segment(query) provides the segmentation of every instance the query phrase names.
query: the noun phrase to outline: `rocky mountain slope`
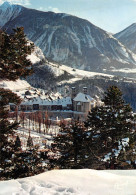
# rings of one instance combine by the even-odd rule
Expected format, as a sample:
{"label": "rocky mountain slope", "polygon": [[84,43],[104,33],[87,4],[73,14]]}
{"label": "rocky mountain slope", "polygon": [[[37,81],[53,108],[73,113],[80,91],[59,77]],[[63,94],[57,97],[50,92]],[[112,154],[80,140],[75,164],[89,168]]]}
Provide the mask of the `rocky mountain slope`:
{"label": "rocky mountain slope", "polygon": [[[110,71],[114,69],[127,68],[132,68],[136,67],[136,55],[130,51],[116,39],[105,31],[95,26],[91,23],[86,20],[73,16],[65,14],[58,14],[51,12],[43,12],[36,10],[20,7],[21,10],[18,14],[18,10],[16,13],[16,17],[7,18],[7,23],[2,27],[9,32],[14,28],[18,26],[24,26],[25,32],[28,38],[34,42],[37,46],[41,48],[45,56],[49,59],[56,61],[56,62],[65,64],[71,67],[80,69],[84,70],[101,72],[106,71]],[[0,14],[0,20],[2,21],[3,14],[6,13],[7,9],[11,9],[11,6],[14,11],[14,5],[6,4],[6,6],[1,6],[2,14]]]}
{"label": "rocky mountain slope", "polygon": [[128,48],[135,53],[136,53],[136,23],[134,23],[122,31],[114,35],[115,39],[116,38],[123,44]]}
{"label": "rocky mountain slope", "polygon": [[12,20],[18,16],[24,8],[22,6],[18,5],[12,5],[12,4],[8,2],[4,2],[0,7],[0,27],[2,27],[10,20]]}

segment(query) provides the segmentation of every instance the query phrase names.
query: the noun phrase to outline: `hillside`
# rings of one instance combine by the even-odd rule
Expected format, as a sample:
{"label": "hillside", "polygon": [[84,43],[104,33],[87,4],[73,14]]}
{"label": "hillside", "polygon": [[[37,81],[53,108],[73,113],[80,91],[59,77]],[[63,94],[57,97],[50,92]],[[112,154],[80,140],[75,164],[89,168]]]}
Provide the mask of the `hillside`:
{"label": "hillside", "polygon": [[28,84],[29,83],[34,87],[49,90],[47,91],[55,93],[58,92],[63,96],[67,96],[71,95],[71,89],[72,87],[76,87],[77,93],[82,91],[84,86],[88,88],[88,95],[89,93],[92,98],[96,95],[97,95],[102,98],[104,92],[109,86],[114,85],[118,86],[122,91],[124,95],[124,98],[126,102],[131,104],[134,110],[136,110],[135,100],[136,98],[136,80],[119,76],[110,75],[102,73],[93,72],[76,69],[48,61],[49,62],[35,64],[34,67],[34,73],[31,77],[27,77]]}

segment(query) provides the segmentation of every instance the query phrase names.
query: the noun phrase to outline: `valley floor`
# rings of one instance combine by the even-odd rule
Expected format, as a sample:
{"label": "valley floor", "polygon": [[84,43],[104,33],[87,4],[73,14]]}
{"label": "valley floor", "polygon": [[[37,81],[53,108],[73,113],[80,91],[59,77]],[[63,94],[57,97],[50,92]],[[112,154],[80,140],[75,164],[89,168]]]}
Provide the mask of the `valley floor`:
{"label": "valley floor", "polygon": [[101,171],[86,169],[80,170],[55,170],[46,172],[36,176],[21,179],[6,181],[0,181],[0,195],[136,195],[136,171],[132,170],[122,171]]}

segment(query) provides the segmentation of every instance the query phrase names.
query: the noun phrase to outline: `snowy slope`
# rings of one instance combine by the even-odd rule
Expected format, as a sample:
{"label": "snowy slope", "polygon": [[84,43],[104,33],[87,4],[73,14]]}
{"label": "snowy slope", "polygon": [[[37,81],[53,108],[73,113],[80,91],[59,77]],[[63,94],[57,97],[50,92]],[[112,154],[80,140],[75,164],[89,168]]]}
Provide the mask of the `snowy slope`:
{"label": "snowy slope", "polygon": [[77,69],[74,68],[74,69],[65,65],[59,65],[56,63],[57,64],[50,62],[48,64],[40,66],[40,68],[44,68],[46,65],[46,69],[48,66],[48,69],[52,72],[55,77],[59,77],[60,76],[65,74],[63,73],[66,73],[72,76],[74,78],[68,77],[70,78],[65,78],[64,76],[63,80],[60,81],[55,84],[65,84],[76,83],[74,82],[79,81],[83,79],[84,78],[92,78],[96,76],[104,76],[112,79],[114,77],[113,75],[101,73],[95,72],[86,71]]}
{"label": "snowy slope", "polygon": [[110,70],[113,68],[131,68],[135,67],[136,63],[136,55],[130,51],[116,39],[110,34],[94,25],[88,21],[77,17],[60,13],[57,14],[52,12],[43,12],[36,10],[28,9],[24,8],[19,16],[8,22],[4,27],[9,33],[15,26],[24,26],[25,32],[28,38],[34,42],[37,46],[41,48],[44,54],[47,58],[60,63],[65,64],[72,67],[84,70],[101,72],[105,69]]}
{"label": "snowy slope", "polygon": [[[0,83],[0,88],[10,89],[11,90],[16,93],[18,93],[16,94],[22,98],[24,98],[25,94],[26,91],[30,90],[30,91],[33,95],[35,97],[39,97],[39,93],[41,97],[43,93],[44,95],[45,93],[45,91],[39,90],[34,88],[25,80],[17,79],[19,80],[13,81],[1,80]],[[46,62],[45,55],[44,57],[43,53],[40,48],[39,48],[35,46],[33,51],[31,55],[28,55],[28,60],[29,58],[32,63],[33,64],[34,64],[38,63],[42,61],[43,63]],[[61,95],[59,94],[55,93],[57,94],[50,94],[51,98],[52,97],[56,98]],[[47,98],[45,95],[44,98],[46,97]],[[35,92],[35,96],[34,94]]]}
{"label": "snowy slope", "polygon": [[34,49],[34,51],[30,54],[32,55],[28,55],[28,60],[29,58],[32,63],[33,64],[37,63],[41,61],[46,61],[45,57],[41,49],[40,48],[35,46]]}
{"label": "snowy slope", "polygon": [[102,73],[94,72],[87,71],[76,69],[74,69],[65,65],[56,66],[58,65],[54,63],[49,63],[50,66],[52,66],[52,71],[57,75],[55,76],[60,75],[65,71],[74,76],[77,77],[81,78],[86,77],[93,77],[97,75],[102,76],[106,76],[111,78],[114,76],[112,75]]}
{"label": "snowy slope", "polygon": [[32,177],[22,179],[7,181],[1,181],[0,184],[0,195],[56,195],[110,195],[132,195],[136,194],[136,173],[134,170],[130,171],[100,171],[85,169],[81,169],[83,170],[57,170],[46,172],[42,174]]}
{"label": "snowy slope", "polygon": [[9,89],[13,91],[21,90],[28,89],[30,86],[27,81],[18,79],[17,81],[0,81],[0,88],[4,88]]}
{"label": "snowy slope", "polygon": [[[12,90],[12,91],[23,90],[27,89],[31,87],[29,83],[27,81],[18,79],[17,81],[0,81],[0,87],[2,87]],[[44,57],[43,53],[40,48],[39,48],[35,46],[34,49],[34,50],[31,55],[28,56],[28,60],[29,58],[32,63],[33,64],[37,63],[41,61],[46,61],[45,56]]]}
{"label": "snowy slope", "polygon": [[122,31],[114,35],[115,39],[116,38],[123,44],[128,48],[135,53],[136,53],[136,23],[134,23]]}

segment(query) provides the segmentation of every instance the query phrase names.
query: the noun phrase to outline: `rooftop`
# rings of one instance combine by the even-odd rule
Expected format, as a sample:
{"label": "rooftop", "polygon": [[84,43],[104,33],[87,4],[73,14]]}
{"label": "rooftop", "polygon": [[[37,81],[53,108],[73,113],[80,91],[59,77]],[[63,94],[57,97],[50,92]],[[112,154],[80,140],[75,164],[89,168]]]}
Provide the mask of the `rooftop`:
{"label": "rooftop", "polygon": [[89,95],[87,95],[83,93],[78,93],[77,96],[72,100],[76,101],[85,102],[89,102],[95,100]]}

